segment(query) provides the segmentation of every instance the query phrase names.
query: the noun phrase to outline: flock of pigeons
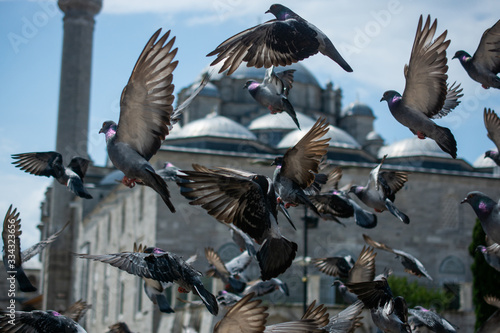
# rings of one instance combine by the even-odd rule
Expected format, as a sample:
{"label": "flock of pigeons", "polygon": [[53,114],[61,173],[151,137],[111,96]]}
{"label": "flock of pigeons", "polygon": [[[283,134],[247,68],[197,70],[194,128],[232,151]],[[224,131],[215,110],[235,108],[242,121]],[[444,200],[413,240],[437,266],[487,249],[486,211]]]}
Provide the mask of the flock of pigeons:
{"label": "flock of pigeons", "polygon": [[[384,332],[411,332],[413,327],[423,325],[435,332],[455,332],[456,328],[435,312],[419,307],[409,310],[402,296],[394,297],[387,282],[388,271],[375,277],[375,248],[393,253],[399,258],[406,271],[417,276],[432,279],[421,262],[410,254],[378,242],[364,235],[368,247],[364,247],[357,261],[349,257],[318,258],[313,261],[321,272],[339,278],[336,284],[350,306],[336,316],[329,318],[325,306],[312,304],[300,320],[266,327],[267,308],[252,297],[278,290],[288,295],[288,287],[277,278],[291,266],[297,251],[297,244],[282,235],[278,226],[278,211],[293,225],[286,208],[304,204],[320,217],[340,222],[338,218],[353,217],[360,227],[375,228],[378,216],[360,207],[349,195],[354,195],[367,206],[378,212],[386,210],[407,225],[411,220],[394,205],[395,195],[408,179],[408,172],[381,170],[385,159],[371,171],[367,185],[338,189],[343,170],[335,168],[327,174],[322,173],[329,140],[324,138],[329,125],[325,118],[320,118],[296,145],[274,160],[276,167],[273,179],[246,171],[220,167],[212,169],[193,163],[193,170],[178,170],[170,164],[157,173],[149,162],[191,101],[210,79],[208,73],[194,94],[177,108],[173,108],[173,72],[176,67],[174,37],[169,39],[170,31],[160,37],[161,28],[147,42],[121,95],[119,122],[106,121],[99,132],[105,134],[109,159],[124,175],[122,183],[130,188],[137,184],[149,186],[158,193],[171,212],[176,212],[165,180],[174,179],[191,205],[199,205],[218,221],[228,225],[243,253],[226,264],[212,248],[205,248],[206,257],[212,268],[205,275],[221,278],[226,288],[216,297],[205,288],[200,278],[202,274],[191,265],[195,258],[185,260],[173,253],[154,247],[135,245],[133,251],[103,255],[77,254],[80,258],[97,260],[143,278],[146,293],[163,313],[174,312],[162,291],[170,284],[177,283],[179,292],[194,292],[212,315],[218,315],[219,305],[230,307],[224,317],[215,325],[214,332],[353,332],[359,325],[362,308],[369,308],[375,324]],[[230,75],[244,62],[249,66],[267,68],[263,82],[248,81],[245,86],[254,98],[273,113],[287,112],[300,129],[294,109],[288,98],[293,82],[293,69],[276,73],[273,66],[286,66],[320,52],[335,61],[347,72],[353,71],[325,34],[285,6],[274,4],[268,9],[276,18],[236,34],[220,44],[209,56],[217,56],[211,65],[222,63],[221,71]],[[446,115],[458,105],[462,90],[459,85],[448,85],[446,50],[450,43],[445,32],[434,39],[438,21],[420,16],[409,63],[404,70],[406,85],[402,95],[392,90],[385,92],[382,98],[395,118],[421,139],[434,139],[441,149],[456,158],[457,144],[449,129],[436,125],[432,120]],[[75,194],[86,199],[92,198],[82,182],[90,161],[77,156],[65,167],[58,152],[38,152],[12,155],[16,167],[35,175],[53,177]],[[485,88],[500,89],[500,20],[485,32],[474,55],[459,51],[455,54],[469,75]],[[15,275],[21,291],[30,292],[36,290],[24,273],[21,264],[56,239],[62,230],[26,251],[20,252],[20,214],[10,206],[5,218],[2,235],[4,246],[4,262],[7,272]],[[71,317],[52,311],[4,312],[0,317],[0,332],[86,332]],[[500,205],[480,192],[470,192],[464,200],[474,209],[489,240],[489,246],[478,247],[492,267],[500,271]],[[489,137],[500,148],[500,120],[493,110],[485,109],[484,118]],[[244,270],[253,259],[259,263],[261,281],[249,282],[244,275]],[[116,323],[109,332],[130,332],[124,323]],[[490,151],[485,154],[500,165],[499,153]],[[488,303],[499,305],[499,299],[488,298]],[[494,332],[483,328],[480,332]]]}

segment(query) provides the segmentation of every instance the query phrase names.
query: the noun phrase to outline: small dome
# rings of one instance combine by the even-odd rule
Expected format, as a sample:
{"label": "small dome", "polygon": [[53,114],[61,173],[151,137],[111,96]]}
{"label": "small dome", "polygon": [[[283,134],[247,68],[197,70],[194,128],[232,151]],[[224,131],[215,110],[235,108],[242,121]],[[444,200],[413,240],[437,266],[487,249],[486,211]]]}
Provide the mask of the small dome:
{"label": "small dome", "polygon": [[485,158],[485,153],[483,153],[474,161],[473,166],[475,168],[492,168],[496,166],[496,163],[490,158]]}
{"label": "small dome", "polygon": [[[282,130],[293,130],[298,128],[290,116],[285,112],[281,113],[273,114],[268,113],[257,118],[252,121],[248,127],[249,130],[269,130],[273,129]],[[296,112],[297,118],[302,129],[303,128],[309,128],[313,126],[315,122],[315,120],[299,112]]]}
{"label": "small dome", "polygon": [[[354,149],[359,149],[360,147],[359,143],[350,135],[346,132],[339,128],[330,125],[328,133],[323,138],[330,138],[329,145],[332,147],[336,147]],[[283,148],[288,148],[293,146],[309,131],[312,126],[307,127],[303,127],[303,130],[295,130],[289,133],[281,140],[277,146],[278,149]]]}
{"label": "small dome", "polygon": [[366,136],[366,140],[369,141],[383,141],[383,138],[375,131],[370,131]]}
{"label": "small dome", "polygon": [[102,178],[99,183],[100,186],[112,185],[116,185],[118,184],[117,181],[119,181],[120,182],[124,176],[124,174],[122,171],[118,170],[114,170]]}
{"label": "small dome", "polygon": [[380,148],[378,155],[379,159],[380,158],[387,154],[390,158],[402,157],[421,156],[428,156],[444,158],[452,158],[449,154],[441,150],[434,140],[430,139],[421,140],[417,136],[401,140]]}
{"label": "small dome", "polygon": [[[275,67],[275,72],[279,72],[290,69],[295,69],[294,76],[294,82],[299,82],[304,84],[308,84],[320,87],[320,85],[314,76],[303,64],[299,63],[295,63],[288,66],[282,67]],[[237,79],[254,79],[260,81],[262,81],[264,77],[266,69],[264,68],[247,67],[246,63],[242,63],[238,68],[231,76],[232,78]],[[216,73],[211,76],[211,81],[219,81],[223,78],[227,76],[225,72],[223,73]],[[222,62],[215,66],[215,71],[217,71],[222,67]],[[205,68],[202,72],[203,74],[208,70]]]}
{"label": "small dome", "polygon": [[342,112],[342,117],[351,116],[367,116],[375,118],[372,110],[368,105],[355,101],[357,102],[350,103]]}
{"label": "small dome", "polygon": [[165,140],[193,137],[207,136],[216,137],[234,138],[238,139],[257,140],[255,135],[243,126],[228,118],[214,113],[212,113],[203,118],[196,120],[184,125],[181,131],[176,131],[167,136]]}

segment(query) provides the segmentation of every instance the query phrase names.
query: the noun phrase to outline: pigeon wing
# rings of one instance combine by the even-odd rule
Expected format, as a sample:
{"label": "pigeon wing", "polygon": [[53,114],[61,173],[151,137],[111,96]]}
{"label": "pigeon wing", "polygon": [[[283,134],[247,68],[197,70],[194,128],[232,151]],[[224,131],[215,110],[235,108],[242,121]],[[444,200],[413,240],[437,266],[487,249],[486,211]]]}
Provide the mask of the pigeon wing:
{"label": "pigeon wing", "polygon": [[125,271],[130,274],[146,278],[155,279],[151,273],[145,260],[146,256],[153,256],[153,254],[142,253],[134,252],[122,252],[120,253],[108,254],[100,255],[80,254],[76,254],[77,257],[99,261],[106,263]]}
{"label": "pigeon wing", "polygon": [[359,300],[342,311],[335,316],[331,318],[329,324],[324,328],[326,332],[335,333],[353,333],[358,327],[362,326],[361,318],[364,318],[360,316],[364,307],[363,303]]}
{"label": "pigeon wing", "polygon": [[70,307],[65,311],[64,311],[63,315],[77,322],[81,319],[92,306],[86,302],[81,299],[70,305]]}
{"label": "pigeon wing", "polygon": [[382,243],[375,241],[365,234],[363,234],[363,237],[365,241],[368,245],[373,247],[379,249],[393,253],[395,253],[393,249],[386,245]]}
{"label": "pigeon wing", "polygon": [[431,118],[443,108],[447,93],[447,65],[446,50],[450,42],[449,40],[445,41],[447,33],[447,31],[444,32],[432,42],[437,26],[437,19],[430,25],[430,16],[428,16],[423,29],[422,24],[423,19],[421,15],[420,17],[417,30],[410,58],[409,65],[405,66],[405,72],[406,84],[403,96],[403,101],[406,106],[414,110],[418,110],[424,113],[427,117]]}
{"label": "pigeon wing", "polygon": [[84,177],[87,171],[90,161],[90,160],[80,157],[73,157],[68,165],[68,169],[69,168],[73,171],[83,180]]}
{"label": "pigeon wing", "polygon": [[487,135],[490,140],[493,141],[496,146],[498,151],[500,152],[500,119],[494,110],[484,108],[484,123],[487,130]]}
{"label": "pigeon wing", "polygon": [[260,300],[251,300],[255,295],[252,293],[247,295],[237,302],[215,326],[214,329],[214,333],[231,333],[235,332],[256,333],[264,332],[265,324],[267,320],[268,314],[266,313],[267,307],[260,305],[262,301]]}
{"label": "pigeon wing", "polygon": [[173,110],[172,104],[174,100],[172,78],[172,73],[178,63],[177,61],[172,62],[178,48],[172,50],[175,37],[165,44],[171,31],[166,33],[156,42],[161,30],[160,28],[150,39],[139,57],[128,82],[122,93],[120,103],[120,114],[116,137],[116,142],[124,142],[148,160],[156,153],[168,132],[168,128]]}
{"label": "pigeon wing", "polygon": [[348,283],[355,283],[371,281],[375,278],[375,261],[376,253],[374,253],[374,249],[369,247],[364,246],[358,258],[352,268],[349,272]]}
{"label": "pigeon wing", "polygon": [[222,260],[219,255],[213,248],[209,247],[205,249],[205,256],[210,265],[214,266],[216,271],[220,274],[226,277],[228,277],[230,274],[226,267],[226,266]]}
{"label": "pigeon wing", "polygon": [[392,196],[400,190],[408,180],[408,172],[394,171],[380,171],[378,174],[378,181],[381,185],[387,197]]}
{"label": "pigeon wing", "polygon": [[21,258],[22,262],[25,262],[29,260],[34,256],[38,254],[49,244],[55,241],[59,235],[63,232],[68,225],[69,225],[70,221],[68,221],[63,227],[63,228],[52,235],[46,239],[36,244],[25,250],[21,252]]}
{"label": "pigeon wing", "polygon": [[482,36],[480,42],[472,60],[474,64],[475,63],[479,64],[479,65],[488,69],[494,73],[500,72],[500,20],[498,20],[493,26],[485,31]]}
{"label": "pigeon wing", "polygon": [[302,320],[313,320],[317,328],[321,328],[326,326],[330,321],[329,318],[329,314],[325,311],[327,311],[327,308],[322,304],[321,304],[316,307],[315,308],[316,301],[313,301],[309,306],[304,314],[301,319]]}
{"label": "pigeon wing", "polygon": [[[21,250],[20,235],[22,234],[20,221],[22,220],[19,217],[20,213],[17,212],[17,208],[12,209],[12,205],[10,205],[5,217],[3,225],[2,236],[4,247],[4,264],[6,263],[5,258],[9,259],[9,255],[14,255],[15,267],[19,267],[22,263],[21,254]],[[6,267],[8,271],[13,269]]]}
{"label": "pigeon wing", "polygon": [[12,158],[16,160],[13,164],[17,167],[24,171],[34,175],[59,178],[64,174],[64,167],[62,163],[62,155],[56,152],[51,151],[49,152],[37,152],[17,154],[12,155]]}
{"label": "pigeon wing", "polygon": [[294,147],[288,149],[284,155],[280,174],[285,177],[291,179],[303,189],[307,188],[314,182],[315,174],[319,172],[319,165],[322,158],[327,152],[329,138],[325,139],[321,139],[329,130],[326,118],[319,118],[314,125]]}
{"label": "pigeon wing", "polygon": [[384,305],[388,302],[392,302],[392,293],[386,279],[382,277],[382,280],[370,281],[371,282],[348,283],[345,284],[351,292],[355,293],[367,308],[372,309],[376,308],[380,305]]}
{"label": "pigeon wing", "polygon": [[311,260],[317,268],[319,270],[323,273],[332,276],[336,277],[337,276],[341,278],[348,278],[349,270],[353,267],[346,261],[344,257],[329,257],[327,258],[318,258]]}

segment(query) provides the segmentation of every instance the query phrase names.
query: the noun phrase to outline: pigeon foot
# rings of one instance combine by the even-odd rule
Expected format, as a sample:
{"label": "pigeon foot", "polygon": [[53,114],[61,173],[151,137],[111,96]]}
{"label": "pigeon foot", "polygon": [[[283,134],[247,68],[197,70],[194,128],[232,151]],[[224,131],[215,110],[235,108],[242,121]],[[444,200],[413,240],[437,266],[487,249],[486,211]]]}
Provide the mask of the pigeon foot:
{"label": "pigeon foot", "polygon": [[425,134],[421,133],[423,132],[417,131],[417,137],[420,139],[424,139],[426,138]]}
{"label": "pigeon foot", "polygon": [[136,184],[136,180],[137,179],[133,178],[132,179],[125,176],[124,176],[121,183],[130,188],[133,188]]}
{"label": "pigeon foot", "polygon": [[380,213],[384,212],[382,211],[384,210],[375,209],[374,208],[375,212]]}
{"label": "pigeon foot", "polygon": [[277,199],[277,204],[281,204],[283,201],[281,198],[281,197],[278,196]]}
{"label": "pigeon foot", "polygon": [[296,207],[299,205],[295,203],[285,203],[285,208],[287,209],[291,207]]}
{"label": "pigeon foot", "polygon": [[187,290],[182,287],[178,287],[178,292],[181,293],[189,293]]}
{"label": "pigeon foot", "polygon": [[490,87],[484,85],[484,84],[480,85],[485,89],[489,89]]}

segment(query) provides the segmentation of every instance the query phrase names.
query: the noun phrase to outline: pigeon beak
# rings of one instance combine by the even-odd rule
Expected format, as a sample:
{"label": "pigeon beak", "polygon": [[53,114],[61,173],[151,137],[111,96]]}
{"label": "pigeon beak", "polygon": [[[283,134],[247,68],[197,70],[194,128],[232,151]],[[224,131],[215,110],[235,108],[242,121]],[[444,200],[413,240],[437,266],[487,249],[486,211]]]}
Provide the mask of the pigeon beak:
{"label": "pigeon beak", "polygon": [[459,57],[455,55],[451,58],[454,59]]}
{"label": "pigeon beak", "polygon": [[461,204],[468,202],[467,198],[464,198],[461,202]]}
{"label": "pigeon beak", "polygon": [[265,14],[270,13],[270,10],[267,10],[265,13]]}
{"label": "pigeon beak", "polygon": [[383,96],[380,100],[380,102],[384,101],[385,99]]}
{"label": "pigeon beak", "polygon": [[99,130],[99,134],[104,133],[104,130],[102,128]]}
{"label": "pigeon beak", "polygon": [[273,163],[272,161],[271,166],[276,165],[275,161],[273,159]]}

